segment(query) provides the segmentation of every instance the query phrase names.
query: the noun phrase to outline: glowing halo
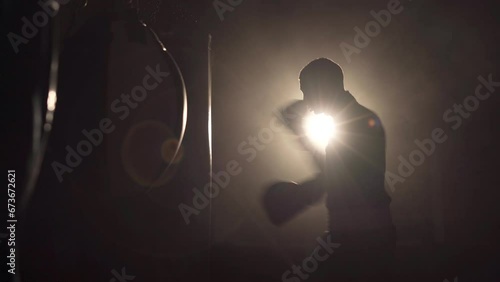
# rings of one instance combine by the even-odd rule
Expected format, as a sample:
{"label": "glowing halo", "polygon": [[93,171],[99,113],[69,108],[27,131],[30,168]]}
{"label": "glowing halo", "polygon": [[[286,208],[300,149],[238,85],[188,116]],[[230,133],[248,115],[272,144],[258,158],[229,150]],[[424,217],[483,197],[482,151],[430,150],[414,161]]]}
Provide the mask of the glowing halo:
{"label": "glowing halo", "polygon": [[332,117],[323,113],[317,114],[312,112],[306,116],[304,120],[304,128],[305,134],[309,139],[313,146],[320,150],[324,151],[331,139],[336,137],[336,128],[334,120]]}
{"label": "glowing halo", "polygon": [[182,146],[177,154],[175,154],[179,141],[174,135],[171,129],[165,124],[159,121],[153,120],[147,120],[134,125],[128,132],[123,142],[121,150],[122,163],[125,170],[134,182],[144,187],[158,187],[166,184],[175,175],[175,169],[158,177],[158,167],[170,163],[174,165],[179,163],[183,156]]}

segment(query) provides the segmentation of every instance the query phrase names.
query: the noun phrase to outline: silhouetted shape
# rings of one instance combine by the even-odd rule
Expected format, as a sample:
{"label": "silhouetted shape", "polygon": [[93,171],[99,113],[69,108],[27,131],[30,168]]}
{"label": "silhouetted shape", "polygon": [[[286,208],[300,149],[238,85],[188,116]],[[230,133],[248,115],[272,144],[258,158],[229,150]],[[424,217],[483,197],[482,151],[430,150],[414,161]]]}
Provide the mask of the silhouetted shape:
{"label": "silhouetted shape", "polygon": [[[333,242],[340,243],[341,247],[329,258],[328,262],[322,263],[316,275],[320,279],[340,279],[336,281],[388,281],[388,269],[396,239],[395,229],[392,223],[389,205],[391,200],[385,191],[384,185],[385,165],[385,133],[381,122],[376,114],[359,104],[349,92],[344,90],[342,69],[329,59],[321,58],[311,62],[300,73],[300,84],[305,100],[297,101],[283,110],[283,120],[300,138],[301,142],[310,149],[321,171],[316,178],[301,185],[290,183],[277,183],[270,187],[264,197],[264,205],[273,223],[282,224],[308,206],[316,203],[326,194],[326,205],[329,211],[329,233]],[[324,152],[318,152],[312,149],[302,126],[304,116],[310,111],[331,115],[335,121],[337,136],[330,141]]]}

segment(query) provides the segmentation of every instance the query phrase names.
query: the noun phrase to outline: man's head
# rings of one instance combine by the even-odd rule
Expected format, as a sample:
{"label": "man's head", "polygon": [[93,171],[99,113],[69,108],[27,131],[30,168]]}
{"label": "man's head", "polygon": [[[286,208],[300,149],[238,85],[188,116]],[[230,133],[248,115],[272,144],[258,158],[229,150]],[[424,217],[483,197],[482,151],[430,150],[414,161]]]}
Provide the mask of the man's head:
{"label": "man's head", "polygon": [[339,65],[329,59],[323,58],[319,58],[311,62],[305,67],[302,70],[299,77],[300,81],[300,87],[303,93],[305,102],[315,110],[323,109],[328,104],[335,99],[336,96],[344,92],[344,78],[342,69]]}

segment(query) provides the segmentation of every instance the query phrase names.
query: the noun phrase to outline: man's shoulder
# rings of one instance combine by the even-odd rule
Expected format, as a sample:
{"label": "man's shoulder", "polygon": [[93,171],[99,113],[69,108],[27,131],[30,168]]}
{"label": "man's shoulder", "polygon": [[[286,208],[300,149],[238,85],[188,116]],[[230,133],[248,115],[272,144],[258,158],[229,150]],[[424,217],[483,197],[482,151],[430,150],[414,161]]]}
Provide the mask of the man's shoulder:
{"label": "man's shoulder", "polygon": [[355,120],[357,120],[357,123],[360,128],[360,129],[364,129],[375,132],[380,131],[378,132],[383,132],[383,125],[381,120],[377,114],[373,111],[369,109],[358,103],[354,106],[353,114],[355,115]]}

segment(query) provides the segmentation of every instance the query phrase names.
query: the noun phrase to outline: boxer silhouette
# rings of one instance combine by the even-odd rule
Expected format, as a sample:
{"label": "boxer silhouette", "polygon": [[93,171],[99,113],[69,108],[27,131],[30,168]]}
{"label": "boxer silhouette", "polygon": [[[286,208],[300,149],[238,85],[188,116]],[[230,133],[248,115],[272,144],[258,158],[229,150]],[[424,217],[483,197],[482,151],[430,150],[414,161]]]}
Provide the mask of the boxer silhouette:
{"label": "boxer silhouette", "polygon": [[[310,62],[300,73],[300,86],[304,99],[296,101],[281,111],[284,123],[298,136],[302,143],[313,155],[320,171],[315,178],[301,184],[289,182],[280,182],[273,185],[267,190],[263,198],[264,206],[272,222],[277,225],[283,224],[307,207],[317,203],[326,195],[326,206],[328,210],[328,235],[331,241],[342,244],[336,254],[332,254],[327,263],[322,264],[319,279],[335,278],[339,281],[388,281],[388,270],[396,240],[396,233],[393,225],[389,206],[391,201],[385,190],[385,134],[381,121],[376,114],[359,104],[351,94],[344,89],[344,76],[341,67],[329,59],[321,58]],[[307,114],[312,112],[316,114],[325,114],[331,116],[335,123],[336,137],[330,139],[324,151],[314,149],[305,133],[303,123]]]}

